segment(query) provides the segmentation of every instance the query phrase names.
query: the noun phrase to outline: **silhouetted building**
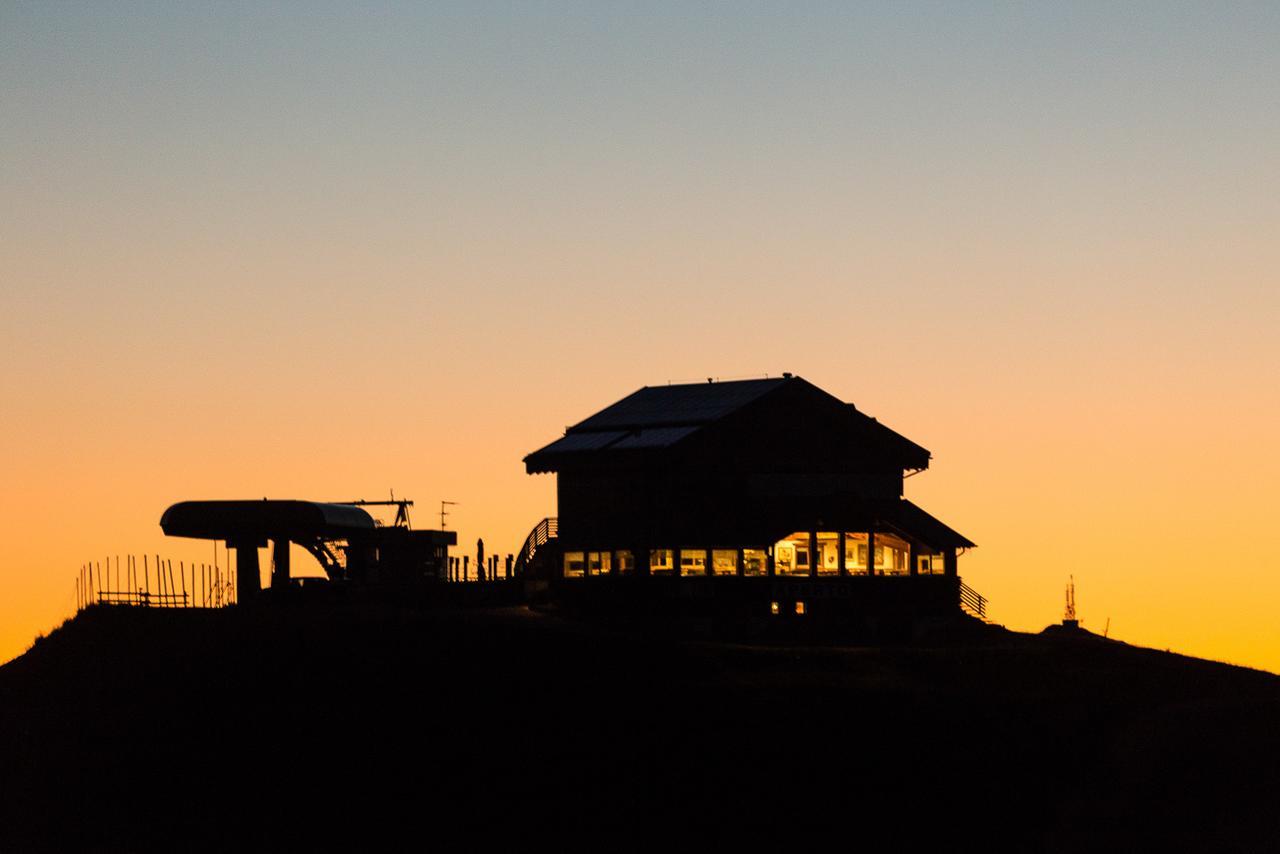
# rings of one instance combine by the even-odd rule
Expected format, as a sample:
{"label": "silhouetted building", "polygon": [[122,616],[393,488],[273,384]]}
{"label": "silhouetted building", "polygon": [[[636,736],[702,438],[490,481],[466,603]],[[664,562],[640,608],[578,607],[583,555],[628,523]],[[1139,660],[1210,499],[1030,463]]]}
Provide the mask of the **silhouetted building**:
{"label": "silhouetted building", "polygon": [[557,473],[558,515],[535,529],[520,556],[529,575],[542,575],[560,596],[580,597],[583,591],[635,590],[628,577],[677,597],[726,599],[747,608],[792,613],[927,615],[954,611],[959,605],[958,553],[975,544],[902,497],[904,477],[928,468],[931,452],[799,377],[645,387],[568,429],[563,437],[525,457],[528,473]]}

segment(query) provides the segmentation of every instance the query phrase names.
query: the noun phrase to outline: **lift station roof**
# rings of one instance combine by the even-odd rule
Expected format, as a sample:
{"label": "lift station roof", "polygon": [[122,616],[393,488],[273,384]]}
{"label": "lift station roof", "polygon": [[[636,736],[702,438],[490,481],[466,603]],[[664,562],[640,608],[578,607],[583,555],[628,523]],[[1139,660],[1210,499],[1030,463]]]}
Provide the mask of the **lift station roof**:
{"label": "lift station roof", "polygon": [[277,539],[299,540],[344,538],[353,532],[371,530],[375,527],[374,519],[363,508],[353,505],[291,500],[260,500],[185,501],[170,506],[162,515],[160,525],[166,535],[231,541]]}

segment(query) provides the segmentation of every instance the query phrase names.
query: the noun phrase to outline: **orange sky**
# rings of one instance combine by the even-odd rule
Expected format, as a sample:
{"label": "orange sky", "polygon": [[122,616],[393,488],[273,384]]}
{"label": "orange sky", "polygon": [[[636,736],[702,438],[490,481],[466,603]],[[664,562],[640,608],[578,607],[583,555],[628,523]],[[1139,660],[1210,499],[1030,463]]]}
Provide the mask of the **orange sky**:
{"label": "orange sky", "polygon": [[0,327],[5,346],[0,372],[0,660],[14,656],[71,612],[75,571],[85,559],[141,552],[208,561],[208,543],[162,538],[157,519],[167,504],[187,498],[412,496],[421,527],[441,498],[460,501],[453,518],[468,554],[477,536],[505,554],[555,505],[551,476],[527,477],[519,460],[581,418],[646,383],[796,372],[933,450],[933,469],[908,481],[907,495],[980,544],[959,565],[966,581],[989,597],[996,621],[1032,631],[1060,618],[1066,576],[1074,573],[1084,625],[1138,643],[1280,670],[1280,559],[1267,548],[1280,462],[1280,294],[1277,15],[1264,10],[1151,7],[1143,13],[979,12],[895,4],[895,9],[719,12],[656,6],[646,11],[459,9],[293,17],[280,10],[7,9],[0,14]]}

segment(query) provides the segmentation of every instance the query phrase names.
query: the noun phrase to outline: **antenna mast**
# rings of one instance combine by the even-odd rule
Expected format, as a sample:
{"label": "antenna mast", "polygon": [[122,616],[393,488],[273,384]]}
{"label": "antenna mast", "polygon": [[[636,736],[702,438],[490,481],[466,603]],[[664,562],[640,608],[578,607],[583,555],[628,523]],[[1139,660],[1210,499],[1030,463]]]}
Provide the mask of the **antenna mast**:
{"label": "antenna mast", "polygon": [[440,520],[441,522],[440,529],[443,531],[446,527],[446,518],[449,514],[446,509],[447,506],[456,506],[460,503],[455,501],[441,500]]}
{"label": "antenna mast", "polygon": [[1076,608],[1074,580],[1073,576],[1069,576],[1069,582],[1066,589],[1064,617],[1063,622],[1063,626],[1078,627],[1078,622]]}

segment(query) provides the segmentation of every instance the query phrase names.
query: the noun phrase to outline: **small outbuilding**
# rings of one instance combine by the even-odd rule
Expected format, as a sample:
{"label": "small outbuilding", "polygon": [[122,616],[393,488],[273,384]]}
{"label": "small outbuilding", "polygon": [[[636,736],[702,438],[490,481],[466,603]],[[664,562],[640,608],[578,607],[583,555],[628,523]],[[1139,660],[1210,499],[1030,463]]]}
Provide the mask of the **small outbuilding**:
{"label": "small outbuilding", "polygon": [[331,581],[403,585],[445,579],[449,546],[456,544],[455,531],[411,530],[406,522],[388,526],[379,525],[361,504],[382,503],[406,505],[412,502],[368,502],[344,504],[307,501],[260,500],[183,501],[167,508],[159,521],[165,535],[224,541],[236,555],[236,588],[239,601],[248,601],[260,590],[258,549],[273,544],[270,584],[273,589],[288,586],[291,575],[289,544],[297,543],[315,557]]}

